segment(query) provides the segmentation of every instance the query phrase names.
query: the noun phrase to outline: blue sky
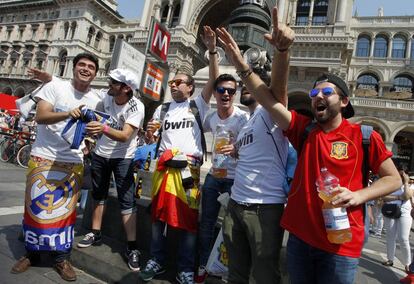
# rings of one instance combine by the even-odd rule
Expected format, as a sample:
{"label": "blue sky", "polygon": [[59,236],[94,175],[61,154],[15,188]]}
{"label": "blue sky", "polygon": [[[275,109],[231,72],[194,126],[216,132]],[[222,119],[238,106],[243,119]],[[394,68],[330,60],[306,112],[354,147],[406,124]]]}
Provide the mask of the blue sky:
{"label": "blue sky", "polygon": [[[354,9],[358,9],[358,16],[373,16],[377,15],[379,6],[380,7],[381,5],[384,9],[384,16],[410,15],[414,15],[414,0],[355,0]],[[118,0],[118,10],[121,15],[126,19],[139,19],[141,16],[143,7],[145,0]]]}

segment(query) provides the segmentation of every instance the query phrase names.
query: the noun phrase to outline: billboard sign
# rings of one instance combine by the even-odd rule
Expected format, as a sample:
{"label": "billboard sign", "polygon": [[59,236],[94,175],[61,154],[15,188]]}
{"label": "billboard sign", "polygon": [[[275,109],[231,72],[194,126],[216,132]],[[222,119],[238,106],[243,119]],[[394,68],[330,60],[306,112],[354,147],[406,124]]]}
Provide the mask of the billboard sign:
{"label": "billboard sign", "polygon": [[138,81],[141,81],[143,76],[143,72],[145,64],[145,55],[139,51],[131,45],[123,40],[118,38],[116,41],[111,62],[110,69],[111,70],[118,68],[123,68],[128,69],[134,72],[137,76]]}

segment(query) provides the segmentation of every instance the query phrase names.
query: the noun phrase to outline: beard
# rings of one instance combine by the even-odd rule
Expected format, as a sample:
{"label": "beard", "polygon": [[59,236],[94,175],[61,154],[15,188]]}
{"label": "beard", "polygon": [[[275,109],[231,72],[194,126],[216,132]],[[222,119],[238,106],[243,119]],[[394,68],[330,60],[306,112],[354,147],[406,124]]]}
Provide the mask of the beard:
{"label": "beard", "polygon": [[245,106],[249,106],[255,103],[256,103],[256,101],[253,96],[246,97],[242,96],[240,98],[240,103]]}
{"label": "beard", "polygon": [[319,116],[317,110],[313,106],[312,111],[314,117],[318,123],[323,124],[328,122],[334,118],[342,111],[341,106],[341,101],[338,101],[340,102],[330,105],[329,104],[325,110],[324,109],[324,114],[321,116]]}

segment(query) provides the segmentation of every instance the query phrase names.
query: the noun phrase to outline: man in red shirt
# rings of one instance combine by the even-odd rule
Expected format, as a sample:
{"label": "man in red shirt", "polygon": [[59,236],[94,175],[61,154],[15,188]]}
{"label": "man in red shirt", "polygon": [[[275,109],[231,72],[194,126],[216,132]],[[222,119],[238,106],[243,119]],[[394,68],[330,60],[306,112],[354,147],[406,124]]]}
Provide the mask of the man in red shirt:
{"label": "man in red shirt", "polygon": [[[392,153],[387,150],[379,134],[374,131],[370,136],[369,157],[363,157],[361,125],[351,123],[347,119],[355,114],[349,98],[349,89],[341,78],[332,74],[327,74],[317,79],[310,93],[312,111],[316,125],[309,133],[305,139],[307,127],[313,120],[296,112],[287,110],[287,86],[289,70],[289,50],[294,38],[294,32],[288,27],[277,24],[277,8],[273,8],[273,32],[264,36],[275,48],[272,70],[272,80],[270,90],[255,74],[250,72],[250,68],[244,61],[235,41],[223,28],[218,31],[219,40],[224,47],[228,57],[235,67],[244,83],[262,106],[268,110],[298,152],[298,163],[292,183],[292,188],[288,198],[288,202],[280,225],[290,232],[287,248],[288,271],[292,283],[353,283],[354,277],[363,245],[364,233],[363,206],[365,202],[390,193],[401,186],[401,180],[391,159]],[[340,186],[335,189],[336,194],[330,203],[346,208],[352,234],[352,241],[340,244],[333,244],[327,239],[322,210],[323,201],[319,198],[315,183],[323,166],[339,179]],[[363,178],[362,169],[363,159],[367,159],[371,171],[381,177],[368,188],[363,186]]]}

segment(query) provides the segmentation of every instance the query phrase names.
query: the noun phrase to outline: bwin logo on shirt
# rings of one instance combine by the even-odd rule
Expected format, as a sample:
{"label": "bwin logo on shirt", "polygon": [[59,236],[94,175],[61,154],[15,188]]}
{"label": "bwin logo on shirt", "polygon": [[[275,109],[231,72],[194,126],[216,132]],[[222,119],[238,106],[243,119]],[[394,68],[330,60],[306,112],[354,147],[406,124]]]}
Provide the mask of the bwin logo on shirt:
{"label": "bwin logo on shirt", "polygon": [[253,133],[245,133],[243,137],[238,141],[237,141],[236,145],[236,149],[240,149],[243,146],[253,143]]}
{"label": "bwin logo on shirt", "polygon": [[165,120],[164,125],[165,130],[167,130],[171,128],[172,130],[177,129],[193,128],[194,124],[194,120],[189,119],[184,117],[182,121],[171,121]]}

